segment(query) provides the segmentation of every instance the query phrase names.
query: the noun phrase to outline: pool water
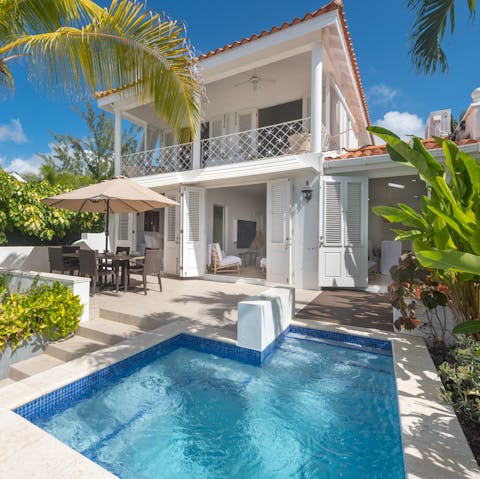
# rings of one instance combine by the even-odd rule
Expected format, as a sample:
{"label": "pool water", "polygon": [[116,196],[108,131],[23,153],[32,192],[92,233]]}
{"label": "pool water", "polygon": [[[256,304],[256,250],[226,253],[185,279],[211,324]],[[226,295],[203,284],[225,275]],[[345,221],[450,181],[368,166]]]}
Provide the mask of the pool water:
{"label": "pool water", "polygon": [[288,337],[275,352],[268,364],[261,368],[183,348],[178,349],[95,391],[72,406],[52,416],[36,419],[35,423],[62,441],[123,479],[193,478],[197,479],[230,478],[282,479],[287,478],[404,478],[404,473],[392,357],[313,341]]}

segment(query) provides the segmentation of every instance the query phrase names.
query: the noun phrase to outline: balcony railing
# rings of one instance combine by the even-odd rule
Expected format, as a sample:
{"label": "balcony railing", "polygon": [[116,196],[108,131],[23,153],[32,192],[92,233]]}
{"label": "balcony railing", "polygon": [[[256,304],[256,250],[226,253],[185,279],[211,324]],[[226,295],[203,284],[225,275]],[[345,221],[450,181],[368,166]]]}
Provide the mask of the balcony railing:
{"label": "balcony railing", "polygon": [[[202,168],[206,167],[223,165],[258,159],[269,158],[286,155],[307,153],[311,152],[310,118],[305,118],[288,122],[201,140],[200,159],[194,163]],[[186,143],[122,156],[122,173],[129,177],[134,177],[189,170],[193,168],[193,143]],[[321,150],[324,152],[338,149],[338,135],[333,138],[322,124],[322,139]]]}
{"label": "balcony railing", "polygon": [[129,177],[136,177],[164,173],[189,170],[192,169],[192,142],[182,144],[164,147],[152,150],[122,156],[122,166],[123,174]]}
{"label": "balcony railing", "polygon": [[310,152],[310,118],[306,118],[250,130],[202,140],[201,145],[201,167],[215,166],[236,163],[263,158],[268,158],[291,154]]}

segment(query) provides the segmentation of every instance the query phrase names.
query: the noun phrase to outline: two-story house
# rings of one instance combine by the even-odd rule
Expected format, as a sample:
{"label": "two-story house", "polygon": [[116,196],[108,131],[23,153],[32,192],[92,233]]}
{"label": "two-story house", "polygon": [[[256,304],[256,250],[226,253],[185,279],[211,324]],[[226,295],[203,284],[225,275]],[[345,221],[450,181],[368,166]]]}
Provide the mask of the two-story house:
{"label": "two-story house", "polygon": [[[124,101],[114,91],[98,93],[98,106],[115,114],[116,153],[115,171],[178,201],[179,207],[136,215],[119,215],[115,223],[116,245],[129,245],[134,251],[150,245],[164,250],[164,272],[181,277],[202,277],[208,274],[209,244],[217,241],[228,254],[243,255],[242,277],[260,277],[258,264],[261,257],[266,258],[266,281],[310,289],[326,286],[365,287],[368,282],[368,259],[384,238],[389,238],[388,226],[369,214],[369,204],[404,201],[415,205],[423,191],[410,170],[390,161],[384,149],[378,153],[368,132],[369,118],[358,67],[341,2],[333,1],[318,10],[202,55],[197,59],[206,93],[201,105],[203,123],[192,143],[180,144],[155,113],[152,104],[138,102],[134,97]],[[118,148],[122,118],[144,127],[143,151],[122,157]],[[255,255],[242,254],[255,249]]]}

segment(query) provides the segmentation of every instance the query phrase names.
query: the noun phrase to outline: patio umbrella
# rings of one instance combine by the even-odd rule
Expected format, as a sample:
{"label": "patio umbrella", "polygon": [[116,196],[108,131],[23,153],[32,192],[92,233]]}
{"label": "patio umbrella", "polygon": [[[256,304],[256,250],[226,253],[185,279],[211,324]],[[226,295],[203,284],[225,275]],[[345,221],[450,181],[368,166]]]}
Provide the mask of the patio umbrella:
{"label": "patio umbrella", "polygon": [[105,220],[106,251],[108,251],[108,239],[109,233],[108,226],[110,213],[137,213],[159,208],[174,206],[178,206],[178,203],[160,194],[133,181],[123,177],[118,177],[108,180],[54,196],[42,199],[44,203],[50,206],[66,209],[79,212],[105,212]]}

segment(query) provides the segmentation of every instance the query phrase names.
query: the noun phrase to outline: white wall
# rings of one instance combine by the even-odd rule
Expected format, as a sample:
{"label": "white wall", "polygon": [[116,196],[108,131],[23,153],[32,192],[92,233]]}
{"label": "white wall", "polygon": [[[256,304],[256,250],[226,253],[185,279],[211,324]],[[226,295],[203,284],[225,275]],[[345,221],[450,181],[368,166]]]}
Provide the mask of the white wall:
{"label": "white wall", "polygon": [[259,83],[257,90],[253,90],[252,86],[248,81],[251,72],[245,73],[206,85],[206,95],[209,101],[202,103],[202,111],[204,118],[208,120],[221,114],[251,108],[262,108],[275,105],[302,98],[310,95],[310,85],[311,57],[310,52],[281,61],[276,62],[256,70],[256,74],[265,80]]}
{"label": "white wall", "polygon": [[[224,249],[226,253],[235,255],[240,251],[246,251],[246,249],[239,250],[236,246],[236,234],[234,220],[240,220],[255,221],[255,214],[262,214],[265,222],[266,216],[266,184],[257,185],[255,195],[250,191],[241,187],[236,187],[212,189],[208,189],[206,193],[206,208],[207,244],[211,243],[213,239],[213,206],[218,205],[225,206],[225,217],[226,245]],[[263,230],[265,233],[265,224],[263,224]]]}
{"label": "white wall", "polygon": [[49,272],[48,248],[43,246],[2,246],[0,249],[0,268],[15,269],[25,271]]}
{"label": "white wall", "polygon": [[[318,289],[319,280],[318,275],[319,207],[318,175],[308,174],[297,176],[293,178],[294,189],[292,197],[292,210],[294,234],[293,233],[294,243],[293,258],[295,287],[302,289]],[[303,199],[303,195],[301,191],[305,185],[307,180],[313,189],[312,194],[312,198],[308,203]]]}
{"label": "white wall", "polygon": [[[421,197],[426,194],[424,183],[415,176],[404,176],[400,177],[373,179],[369,180],[369,240],[371,240],[373,248],[380,249],[382,240],[394,240],[396,234],[390,230],[397,227],[399,225],[393,225],[372,212],[373,206],[394,206],[398,203],[403,203],[411,207],[416,210],[419,210],[420,206]],[[391,183],[405,186],[405,189],[400,189],[389,187],[387,183]],[[408,249],[412,246],[405,244],[403,248]]]}

